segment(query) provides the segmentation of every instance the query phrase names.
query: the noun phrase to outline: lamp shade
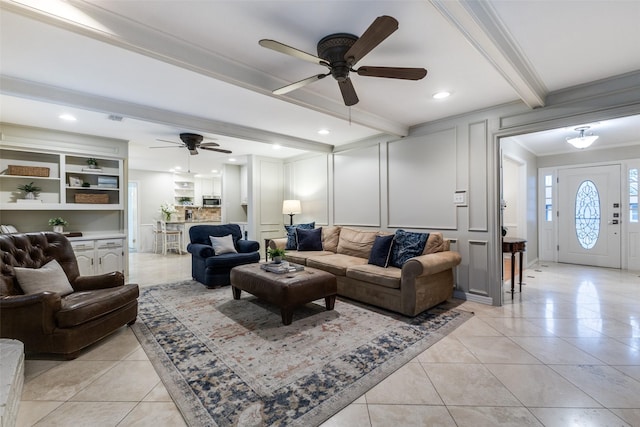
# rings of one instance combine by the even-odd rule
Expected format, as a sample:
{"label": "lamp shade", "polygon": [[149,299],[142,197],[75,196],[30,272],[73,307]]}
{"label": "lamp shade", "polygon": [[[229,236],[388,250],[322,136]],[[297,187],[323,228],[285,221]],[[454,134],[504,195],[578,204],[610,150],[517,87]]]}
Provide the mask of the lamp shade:
{"label": "lamp shade", "polygon": [[300,200],[284,200],[283,203],[282,213],[285,214],[297,214],[301,213],[301,205]]}
{"label": "lamp shade", "polygon": [[599,136],[591,134],[589,135],[585,135],[585,131],[589,129],[589,126],[580,127],[575,129],[575,130],[581,133],[576,137],[569,137],[565,140],[570,144],[579,149],[587,148],[597,140]]}

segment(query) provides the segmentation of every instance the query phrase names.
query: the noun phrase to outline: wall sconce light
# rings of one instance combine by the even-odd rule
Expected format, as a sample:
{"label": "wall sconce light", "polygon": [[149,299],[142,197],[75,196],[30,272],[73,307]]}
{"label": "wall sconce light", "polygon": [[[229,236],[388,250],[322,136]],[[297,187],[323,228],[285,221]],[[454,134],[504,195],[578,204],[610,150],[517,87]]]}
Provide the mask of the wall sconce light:
{"label": "wall sconce light", "polygon": [[284,214],[288,214],[290,217],[290,225],[293,225],[293,215],[301,213],[301,205],[300,200],[284,200],[283,203],[282,213]]}

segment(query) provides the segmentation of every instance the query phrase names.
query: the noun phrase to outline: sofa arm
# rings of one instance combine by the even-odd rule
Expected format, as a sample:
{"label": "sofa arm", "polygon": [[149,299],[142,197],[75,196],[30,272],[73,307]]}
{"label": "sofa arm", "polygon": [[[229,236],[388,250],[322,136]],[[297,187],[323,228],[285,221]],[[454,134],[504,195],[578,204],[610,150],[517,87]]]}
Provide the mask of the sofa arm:
{"label": "sofa arm", "polygon": [[52,334],[55,328],[55,315],[61,308],[61,296],[55,293],[46,291],[34,294],[24,295],[17,295],[7,296],[0,298],[0,322],[1,332],[3,337],[16,337],[21,335],[26,335],[39,336],[43,334]]}
{"label": "sofa arm", "polygon": [[79,291],[86,291],[123,286],[124,284],[124,276],[122,272],[116,271],[100,275],[86,276],[78,276],[73,285],[74,290]]}
{"label": "sofa arm", "polygon": [[260,248],[260,244],[256,241],[250,240],[238,240],[237,244],[238,250],[238,252],[243,253],[245,253],[258,252]]}
{"label": "sofa arm", "polygon": [[287,237],[283,237],[285,238],[280,238],[270,239],[269,242],[269,249],[274,249],[278,248],[281,249],[285,249],[286,247],[287,241]]}
{"label": "sofa arm", "polygon": [[445,251],[420,256],[409,259],[402,267],[402,276],[411,277],[415,277],[435,274],[441,272],[459,265],[461,261],[461,257],[458,252],[450,251]]}
{"label": "sofa arm", "polygon": [[194,256],[199,257],[205,259],[214,256],[213,246],[195,243],[189,243],[186,250]]}

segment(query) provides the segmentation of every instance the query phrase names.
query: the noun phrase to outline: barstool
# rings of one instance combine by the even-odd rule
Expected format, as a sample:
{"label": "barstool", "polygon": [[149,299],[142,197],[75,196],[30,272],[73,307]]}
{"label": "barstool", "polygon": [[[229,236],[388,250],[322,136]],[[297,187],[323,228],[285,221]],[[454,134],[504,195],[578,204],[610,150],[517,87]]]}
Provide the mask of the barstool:
{"label": "barstool", "polygon": [[158,246],[162,244],[162,233],[160,221],[155,221],[157,222],[152,225],[152,228],[154,240],[153,247],[154,245],[154,253],[158,253]]}
{"label": "barstool", "polygon": [[162,237],[163,249],[162,254],[166,255],[167,251],[172,250],[176,250],[178,254],[182,254],[181,248],[182,236],[182,232],[179,230],[168,230],[165,221],[160,220],[158,223],[160,227]]}

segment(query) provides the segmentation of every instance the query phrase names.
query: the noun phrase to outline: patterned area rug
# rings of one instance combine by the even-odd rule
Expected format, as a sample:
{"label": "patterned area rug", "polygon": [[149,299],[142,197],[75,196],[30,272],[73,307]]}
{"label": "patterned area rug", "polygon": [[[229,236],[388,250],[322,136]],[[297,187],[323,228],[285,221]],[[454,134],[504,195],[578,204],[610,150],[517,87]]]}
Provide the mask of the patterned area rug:
{"label": "patterned area rug", "polygon": [[193,426],[311,426],[320,424],[471,317],[471,313],[453,308],[452,304],[438,306],[414,318],[406,317],[338,298],[333,311],[325,311],[324,298],[294,310],[293,323],[287,326],[282,325],[279,309],[244,292],[240,300],[233,300],[231,288],[208,289],[194,280],[143,288],[139,300],[139,318],[133,329],[169,392],[189,424]]}

